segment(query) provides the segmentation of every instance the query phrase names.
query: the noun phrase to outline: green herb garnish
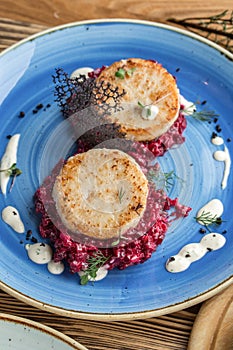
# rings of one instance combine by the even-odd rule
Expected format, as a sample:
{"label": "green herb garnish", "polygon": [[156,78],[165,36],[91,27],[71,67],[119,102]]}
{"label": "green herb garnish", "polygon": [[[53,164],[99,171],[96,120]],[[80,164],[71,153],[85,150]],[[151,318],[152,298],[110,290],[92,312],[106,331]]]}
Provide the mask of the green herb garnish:
{"label": "green herb garnish", "polygon": [[116,71],[115,76],[121,79],[124,79],[125,78],[126,70],[122,68],[119,68],[117,72]]}
{"label": "green herb garnish", "polygon": [[82,285],[86,285],[90,279],[95,279],[97,275],[97,272],[99,269],[101,267],[106,263],[109,258],[109,257],[104,256],[102,252],[101,251],[97,251],[95,254],[95,255],[89,257],[88,261],[87,259],[88,266],[86,270],[82,272],[84,273],[83,274],[80,278],[80,284]]}
{"label": "green herb garnish", "polygon": [[121,79],[124,79],[125,77],[125,75],[132,76],[132,75],[136,68],[134,67],[135,68],[131,68],[127,70],[126,70],[123,68],[119,68],[117,72],[116,70],[115,76]]}
{"label": "green herb garnish", "polygon": [[138,104],[142,109],[146,110],[146,117],[149,118],[150,117],[152,113],[151,110],[151,105],[153,104],[149,105],[144,105],[139,101],[138,100]]}
{"label": "green herb garnish", "polygon": [[209,212],[207,212],[203,211],[200,216],[194,218],[198,223],[202,224],[207,227],[207,226],[212,225],[214,224],[219,225],[223,222],[220,216],[219,218],[216,214],[214,215],[213,215]]}
{"label": "green herb garnish", "polygon": [[188,110],[196,105],[194,104],[190,106],[186,109],[183,109],[182,112],[183,112],[188,116],[190,116],[195,119],[201,121],[206,121],[208,122],[213,120],[213,118],[216,118],[220,116],[213,111],[204,110],[202,111],[190,111]]}
{"label": "green herb garnish", "polygon": [[16,167],[16,163],[15,163],[11,165],[12,166],[6,169],[0,169],[0,172],[5,172],[10,176],[18,176],[23,173],[22,172],[19,168]]}
{"label": "green herb garnish", "polygon": [[150,182],[154,182],[158,187],[161,187],[166,189],[166,191],[169,191],[172,186],[173,188],[175,180],[180,180],[178,181],[183,182],[184,180],[175,174],[174,170],[170,171],[171,172],[164,173],[158,170],[150,169],[147,175],[147,177]]}
{"label": "green herb garnish", "polygon": [[121,203],[124,196],[126,192],[122,187],[118,190],[118,198],[120,203]]}
{"label": "green herb garnish", "polygon": [[6,172],[6,174],[10,177],[12,177],[12,182],[10,188],[10,193],[14,185],[16,177],[22,174],[22,171],[18,168],[16,167],[16,163],[13,163],[10,168],[4,169],[0,169],[0,172]]}

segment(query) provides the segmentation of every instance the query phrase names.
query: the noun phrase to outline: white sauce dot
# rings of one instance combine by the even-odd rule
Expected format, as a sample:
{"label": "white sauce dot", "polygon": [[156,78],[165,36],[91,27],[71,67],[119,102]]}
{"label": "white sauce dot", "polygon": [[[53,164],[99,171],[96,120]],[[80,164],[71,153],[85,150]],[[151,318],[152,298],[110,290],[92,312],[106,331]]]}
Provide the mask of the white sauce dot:
{"label": "white sauce dot", "polygon": [[223,144],[224,142],[223,138],[222,138],[218,136],[214,137],[211,139],[212,144],[217,145],[215,146],[219,146]]}
{"label": "white sauce dot", "polygon": [[27,244],[25,247],[27,251],[29,259],[34,262],[38,264],[45,264],[49,263],[52,259],[52,251],[51,247],[47,244],[43,243],[37,243],[33,244]]}
{"label": "white sauce dot", "polygon": [[53,261],[55,260],[51,260],[50,262],[49,260],[47,267],[49,272],[52,274],[58,275],[63,273],[65,268],[64,263],[60,261],[58,262]]}
{"label": "white sauce dot", "polygon": [[6,206],[2,211],[2,220],[7,224],[15,231],[18,233],[23,233],[25,232],[25,228],[23,223],[20,217],[20,215],[17,209],[12,206]]}
{"label": "white sauce dot", "polygon": [[80,76],[81,75],[86,75],[84,76],[88,77],[88,73],[92,72],[93,70],[93,68],[89,67],[81,67],[83,68],[79,68],[75,70],[71,73],[70,78],[75,78]]}
{"label": "white sauce dot", "polygon": [[200,209],[197,213],[196,217],[201,219],[197,220],[199,224],[206,226],[204,222],[202,221],[201,217],[205,216],[206,215],[210,218],[216,218],[221,217],[222,214],[224,209],[223,206],[222,202],[218,199],[214,199],[210,201]]}
{"label": "white sauce dot", "polygon": [[218,161],[225,161],[226,159],[226,155],[224,151],[218,151],[214,152],[214,159]]}
{"label": "white sauce dot", "polygon": [[[91,281],[96,282],[94,281],[99,281],[103,279],[107,276],[108,272],[108,271],[105,266],[98,268],[97,274],[95,278],[93,278],[89,276],[88,280]],[[78,272],[78,273],[80,277],[84,275],[85,272],[83,271],[82,271]]]}
{"label": "white sauce dot", "polygon": [[159,112],[159,108],[155,105],[151,105],[147,106],[144,106],[142,109],[141,117],[146,120],[154,120],[158,114]]}

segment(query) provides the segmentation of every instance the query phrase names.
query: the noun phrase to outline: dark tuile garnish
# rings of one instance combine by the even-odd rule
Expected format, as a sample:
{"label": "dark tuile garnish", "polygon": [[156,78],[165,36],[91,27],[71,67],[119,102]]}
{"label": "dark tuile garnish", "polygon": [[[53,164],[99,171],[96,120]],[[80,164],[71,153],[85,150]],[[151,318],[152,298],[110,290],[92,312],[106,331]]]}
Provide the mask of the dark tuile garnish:
{"label": "dark tuile garnish", "polygon": [[92,92],[95,85],[95,79],[91,78],[86,78],[85,74],[75,78],[70,78],[68,74],[61,68],[56,69],[56,70],[56,75],[52,76],[55,87],[55,95],[56,99],[55,100],[58,104],[64,116],[68,117],[77,112],[86,108],[90,107],[92,98]]}
{"label": "dark tuile garnish", "polygon": [[62,69],[60,68],[56,70],[56,75],[53,76],[53,81],[55,85],[55,100],[58,104],[65,118],[68,118],[77,134],[79,150],[86,151],[91,148],[106,140],[118,138],[124,138],[125,134],[120,131],[120,126],[112,123],[108,123],[107,116],[122,109],[120,105],[120,99],[126,92],[119,92],[118,87],[114,87],[103,81],[97,83],[95,77],[87,77],[83,74],[78,77],[72,78]]}

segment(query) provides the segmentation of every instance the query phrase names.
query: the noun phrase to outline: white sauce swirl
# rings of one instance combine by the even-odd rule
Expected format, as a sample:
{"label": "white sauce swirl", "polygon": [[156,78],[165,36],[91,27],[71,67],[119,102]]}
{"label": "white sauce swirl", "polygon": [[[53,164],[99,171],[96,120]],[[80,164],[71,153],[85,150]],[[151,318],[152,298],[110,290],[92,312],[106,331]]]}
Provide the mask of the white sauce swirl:
{"label": "white sauce swirl", "polygon": [[[10,139],[8,143],[4,154],[1,160],[0,169],[2,170],[9,169],[12,165],[17,163],[17,153],[20,134],[14,134]],[[0,172],[0,184],[1,190],[4,195],[6,195],[8,182],[9,182],[10,176],[7,171],[4,171]]]}
{"label": "white sauce swirl", "polygon": [[7,224],[15,231],[18,233],[23,233],[25,232],[25,228],[20,216],[20,215],[17,209],[12,206],[6,206],[2,211],[2,220]]}
{"label": "white sauce swirl", "polygon": [[224,162],[224,169],[223,176],[221,184],[222,189],[225,189],[227,186],[228,179],[230,172],[231,160],[229,152],[227,147],[225,145],[223,151],[219,150],[215,152],[214,153],[214,159],[218,161]]}
{"label": "white sauce swirl", "polygon": [[[230,155],[228,148],[224,145],[224,150],[219,150],[214,152],[213,156],[215,160],[222,162],[224,162],[224,169],[223,176],[221,184],[222,189],[225,189],[227,186],[228,179],[230,174],[231,160]],[[211,141],[213,145],[219,146],[224,144],[224,141],[222,137],[216,136],[214,137],[212,137]]]}
{"label": "white sauce swirl", "polygon": [[180,250],[178,254],[171,257],[167,260],[166,264],[166,268],[168,272],[176,273],[184,271],[194,262],[202,258],[208,252],[220,249],[225,245],[226,239],[224,236],[218,233],[209,233],[203,237],[199,243],[191,243],[185,246]]}
{"label": "white sauce swirl", "polygon": [[38,264],[45,264],[49,263],[52,259],[52,250],[50,246],[48,244],[44,243],[37,243],[33,244],[27,244],[25,247],[27,251],[29,259],[35,263]]}

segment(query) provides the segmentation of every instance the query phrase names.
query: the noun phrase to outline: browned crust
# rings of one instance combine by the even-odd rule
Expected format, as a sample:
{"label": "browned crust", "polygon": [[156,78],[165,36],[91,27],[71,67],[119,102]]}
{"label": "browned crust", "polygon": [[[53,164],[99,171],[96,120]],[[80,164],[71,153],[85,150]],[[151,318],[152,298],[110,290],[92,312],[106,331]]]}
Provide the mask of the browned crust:
{"label": "browned crust", "polygon": [[[169,129],[178,117],[179,109],[179,91],[176,84],[175,78],[160,64],[154,61],[137,58],[132,58],[115,62],[104,70],[97,79],[97,83],[103,81],[109,83],[114,87],[118,87],[119,92],[125,91],[125,95],[121,99],[121,103],[125,110],[119,113],[115,113],[108,117],[111,121],[121,125],[121,130],[126,133],[127,138],[139,141],[145,141],[154,139],[160,136]],[[140,116],[141,111],[138,105],[138,101],[145,105],[152,104],[156,104],[159,108],[159,112],[155,120],[151,121],[143,120]],[[122,68],[126,71],[124,79],[121,79],[115,75],[117,71]],[[130,109],[127,113],[128,105]]]}
{"label": "browned crust", "polygon": [[[145,210],[148,192],[148,183],[138,164],[129,156],[125,153],[119,150],[97,149],[93,149],[85,153],[79,154],[68,159],[57,178],[54,186],[53,195],[59,215],[67,228],[74,232],[80,232],[90,237],[101,239],[106,239],[118,236],[120,230],[124,231],[131,227],[135,227]],[[106,196],[110,195],[113,201],[119,201],[117,183],[123,181],[127,181],[131,188],[131,196],[129,201],[127,201],[122,210],[116,211],[114,215],[99,211],[94,209],[90,202],[84,200],[81,187],[83,183],[77,180],[79,176],[81,167],[91,163],[85,163],[87,155],[91,157],[89,161],[93,161],[94,165],[89,174],[87,169],[87,177],[90,176],[96,186],[92,194],[92,188],[88,194],[88,200],[92,200],[92,196],[97,196],[97,199],[105,200]],[[111,171],[111,179],[105,188],[106,178]],[[95,177],[94,171],[98,171],[98,176]]]}

